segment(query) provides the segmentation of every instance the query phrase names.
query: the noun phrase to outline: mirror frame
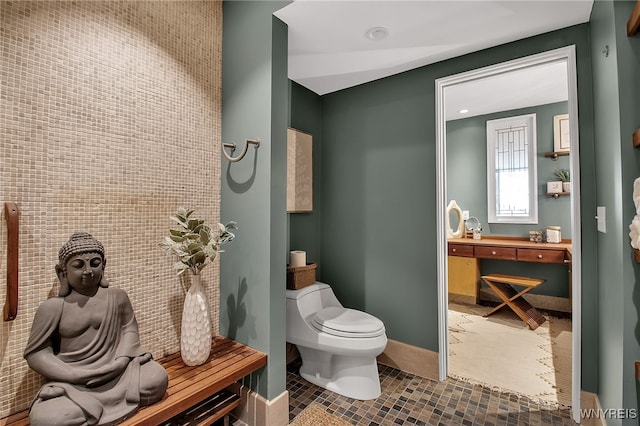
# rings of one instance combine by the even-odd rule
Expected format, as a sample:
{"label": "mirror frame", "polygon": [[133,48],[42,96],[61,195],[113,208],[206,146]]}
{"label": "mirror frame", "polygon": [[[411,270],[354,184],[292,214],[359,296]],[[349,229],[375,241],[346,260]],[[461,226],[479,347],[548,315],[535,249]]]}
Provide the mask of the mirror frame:
{"label": "mirror frame", "polygon": [[581,257],[580,212],[579,139],[576,60],[575,45],[560,48],[489,66],[441,78],[435,81],[436,99],[436,146],[437,238],[436,242],[438,286],[439,380],[445,380],[448,375],[448,329],[447,244],[445,218],[446,210],[446,139],[445,88],[454,85],[486,77],[554,61],[565,60],[567,65],[568,93],[568,108],[571,139],[571,158],[570,169],[573,187],[571,200],[572,248],[571,282],[572,308],[572,413],[574,421],[580,423],[581,361]]}

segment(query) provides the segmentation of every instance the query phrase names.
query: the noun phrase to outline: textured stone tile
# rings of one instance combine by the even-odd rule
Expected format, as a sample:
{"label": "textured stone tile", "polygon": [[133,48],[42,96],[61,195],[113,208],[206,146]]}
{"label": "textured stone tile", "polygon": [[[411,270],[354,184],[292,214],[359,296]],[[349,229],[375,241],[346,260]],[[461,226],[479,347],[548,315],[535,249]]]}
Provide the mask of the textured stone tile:
{"label": "textured stone tile", "polygon": [[527,398],[507,393],[502,393],[454,379],[439,382],[423,378],[383,365],[379,365],[382,393],[380,397],[371,401],[357,401],[324,389],[310,383],[298,375],[295,366],[290,366],[287,376],[287,388],[290,393],[290,421],[307,406],[314,402],[326,406],[328,411],[334,412],[355,425],[400,425],[404,424],[417,425],[480,425],[484,426],[501,425],[574,425],[571,416],[570,409],[551,409]]}

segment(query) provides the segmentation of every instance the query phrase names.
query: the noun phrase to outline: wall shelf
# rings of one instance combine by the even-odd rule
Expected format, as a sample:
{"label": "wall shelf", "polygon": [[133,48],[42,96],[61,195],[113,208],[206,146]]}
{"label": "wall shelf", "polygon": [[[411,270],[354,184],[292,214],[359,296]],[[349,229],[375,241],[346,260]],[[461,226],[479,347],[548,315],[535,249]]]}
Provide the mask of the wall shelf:
{"label": "wall shelf", "polygon": [[633,145],[635,148],[640,147],[640,129],[638,129],[633,133],[632,138]]}
{"label": "wall shelf", "polygon": [[635,6],[631,14],[627,23],[627,34],[629,37],[633,36],[637,34],[640,27],[640,1],[638,1]]}
{"label": "wall shelf", "polygon": [[568,151],[556,151],[552,152],[545,152],[544,156],[547,158],[551,158],[552,160],[556,160],[561,156],[566,156],[570,155],[570,152]]}
{"label": "wall shelf", "polygon": [[569,192],[561,192],[559,193],[547,193],[546,195],[550,197],[557,198],[560,196],[566,196],[572,194]]}

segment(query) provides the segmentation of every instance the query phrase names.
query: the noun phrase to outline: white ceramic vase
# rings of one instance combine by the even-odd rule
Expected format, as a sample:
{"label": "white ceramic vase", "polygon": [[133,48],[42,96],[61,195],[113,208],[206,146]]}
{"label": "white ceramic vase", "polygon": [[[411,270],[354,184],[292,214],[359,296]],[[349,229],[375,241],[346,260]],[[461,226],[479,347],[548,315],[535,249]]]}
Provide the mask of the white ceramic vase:
{"label": "white ceramic vase", "polygon": [[211,324],[208,301],[205,291],[202,285],[201,276],[193,273],[191,285],[185,297],[183,311],[181,329],[181,356],[185,364],[191,366],[200,365],[207,361],[210,354],[212,341],[211,330]]}

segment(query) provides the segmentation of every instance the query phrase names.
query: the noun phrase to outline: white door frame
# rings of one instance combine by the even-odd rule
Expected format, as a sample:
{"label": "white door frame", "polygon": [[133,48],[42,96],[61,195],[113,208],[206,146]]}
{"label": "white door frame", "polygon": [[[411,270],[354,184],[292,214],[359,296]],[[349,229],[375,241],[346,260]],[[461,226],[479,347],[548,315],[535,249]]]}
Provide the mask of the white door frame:
{"label": "white door frame", "polygon": [[580,423],[581,361],[581,266],[580,199],[579,136],[575,45],[565,47],[442,78],[436,80],[436,132],[437,238],[438,304],[439,331],[439,380],[445,380],[448,375],[448,313],[446,215],[447,196],[446,191],[446,148],[445,91],[446,87],[481,78],[558,60],[565,60],[567,65],[568,91],[568,111],[570,119],[571,149],[571,163],[570,168],[572,183],[571,212],[572,236],[572,276],[572,413],[574,421]]}

